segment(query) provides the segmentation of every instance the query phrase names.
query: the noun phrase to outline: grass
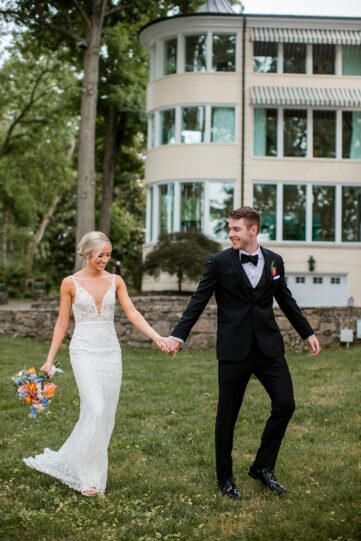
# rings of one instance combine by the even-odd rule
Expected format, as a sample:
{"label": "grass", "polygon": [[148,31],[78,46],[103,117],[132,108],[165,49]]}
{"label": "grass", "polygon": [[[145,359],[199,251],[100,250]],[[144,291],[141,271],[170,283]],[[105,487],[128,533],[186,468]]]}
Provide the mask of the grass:
{"label": "grass", "polygon": [[39,453],[46,447],[57,449],[65,441],[77,419],[79,402],[65,346],[58,355],[66,374],[58,376],[59,391],[52,404],[50,414],[34,421],[28,418],[28,410],[15,399],[15,390],[7,378],[21,369],[40,365],[47,351],[47,344],[27,339],[0,337],[1,399],[0,486],[0,538],[11,541],[26,540],[165,541],[289,541],[361,540],[360,445],[361,348],[325,351],[315,360],[306,355],[289,353],[288,358],[294,381],[297,408],[281,450],[276,473],[289,489],[286,495],[278,498],[247,476],[247,469],[254,456],[269,409],[268,397],[255,379],[250,382],[236,430],[234,459],[236,479],[244,494],[242,502],[231,502],[218,494],[214,476],[213,430],[217,395],[215,351],[183,352],[173,361],[154,350],[127,349],[123,351],[124,377],[116,425],[109,451],[109,474],[106,498],[84,498],[46,475],[30,470],[22,462],[22,457]]}

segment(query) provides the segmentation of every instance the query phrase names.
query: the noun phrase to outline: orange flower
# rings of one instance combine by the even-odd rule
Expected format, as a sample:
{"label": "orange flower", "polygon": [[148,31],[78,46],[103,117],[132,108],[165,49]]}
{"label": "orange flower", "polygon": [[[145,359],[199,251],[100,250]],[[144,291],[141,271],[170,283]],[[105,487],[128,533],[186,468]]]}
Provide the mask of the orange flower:
{"label": "orange flower", "polygon": [[24,397],[23,401],[25,402],[23,403],[29,404],[33,401],[31,399],[28,395],[27,397]]}
{"label": "orange flower", "polygon": [[48,383],[44,386],[43,395],[44,397],[49,398],[53,397],[55,394],[55,390],[57,387],[58,386],[52,383]]}
{"label": "orange flower", "polygon": [[34,391],[36,388],[36,384],[34,383],[27,383],[27,387],[29,391]]}
{"label": "orange flower", "polygon": [[33,366],[32,368],[28,369],[27,372],[29,374],[34,374],[35,372],[35,370]]}

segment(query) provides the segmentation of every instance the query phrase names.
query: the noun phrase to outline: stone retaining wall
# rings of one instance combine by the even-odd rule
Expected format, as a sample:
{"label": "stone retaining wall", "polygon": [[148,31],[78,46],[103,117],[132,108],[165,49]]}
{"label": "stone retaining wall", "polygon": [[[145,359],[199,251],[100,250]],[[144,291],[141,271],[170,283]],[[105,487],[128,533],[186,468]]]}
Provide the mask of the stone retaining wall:
{"label": "stone retaining wall", "polygon": [[[44,340],[50,340],[57,315],[57,306],[51,303],[40,303],[36,308],[18,310],[0,310],[0,333],[12,336],[24,336]],[[319,338],[323,348],[340,346],[339,336],[341,328],[346,327],[356,330],[356,320],[361,318],[361,307],[353,308],[307,308],[303,310]],[[182,296],[141,296],[133,297],[133,302],[151,325],[163,336],[168,336],[174,325],[179,319],[189,299]],[[202,348],[211,348],[215,346],[216,323],[216,305],[212,300],[195,326],[185,346],[193,349]],[[149,347],[150,341],[133,328],[119,309],[115,319],[117,332],[123,346]],[[288,321],[279,309],[275,309],[276,318],[285,340],[286,345],[297,351],[302,351],[307,345],[303,343]],[[72,333],[73,325],[73,319],[66,339],[69,340]],[[361,341],[354,338],[354,343]]]}

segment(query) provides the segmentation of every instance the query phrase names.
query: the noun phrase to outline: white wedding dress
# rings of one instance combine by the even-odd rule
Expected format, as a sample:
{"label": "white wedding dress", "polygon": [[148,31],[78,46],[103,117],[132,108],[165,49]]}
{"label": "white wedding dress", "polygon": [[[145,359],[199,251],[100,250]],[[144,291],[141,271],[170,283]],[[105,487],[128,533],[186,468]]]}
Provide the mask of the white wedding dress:
{"label": "white wedding dress", "polygon": [[107,479],[108,459],[108,447],[114,424],[122,377],[121,352],[114,325],[115,291],[115,275],[111,276],[111,284],[104,294],[99,310],[94,296],[72,276],[76,292],[73,307],[75,327],[69,348],[71,362],[80,395],[80,416],[70,436],[57,452],[46,448],[43,454],[22,459],[29,467],[52,476],[68,486],[81,492],[85,490],[94,489],[101,494],[105,491]]}

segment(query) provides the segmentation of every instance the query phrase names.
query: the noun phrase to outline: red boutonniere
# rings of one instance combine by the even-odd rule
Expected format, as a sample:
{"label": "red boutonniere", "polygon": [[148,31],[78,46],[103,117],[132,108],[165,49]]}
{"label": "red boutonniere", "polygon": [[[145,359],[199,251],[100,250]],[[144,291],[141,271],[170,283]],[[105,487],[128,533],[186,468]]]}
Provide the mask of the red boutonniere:
{"label": "red boutonniere", "polygon": [[271,275],[274,277],[277,273],[277,269],[274,265],[275,261],[274,263],[274,259],[271,264]]}

